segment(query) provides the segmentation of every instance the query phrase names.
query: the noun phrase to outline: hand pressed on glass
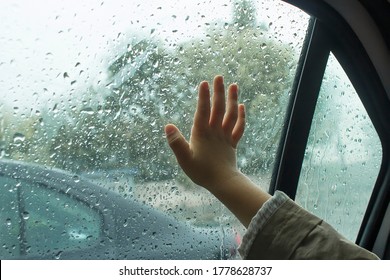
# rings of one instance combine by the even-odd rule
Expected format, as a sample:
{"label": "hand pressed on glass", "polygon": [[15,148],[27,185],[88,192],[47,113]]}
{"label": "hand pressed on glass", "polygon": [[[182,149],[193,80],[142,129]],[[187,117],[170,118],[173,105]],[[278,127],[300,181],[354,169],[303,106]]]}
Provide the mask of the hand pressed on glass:
{"label": "hand pressed on glass", "polygon": [[220,184],[221,178],[227,178],[237,172],[236,161],[236,147],[244,132],[245,118],[244,104],[237,105],[238,94],[237,92],[238,88],[236,84],[229,87],[227,100],[225,109],[225,93],[222,76],[217,76],[214,81],[214,90],[212,106],[210,109],[210,97],[209,86],[207,82],[202,82],[199,86],[199,97],[193,125],[189,142],[186,141],[178,129],[173,125],[169,124],[165,128],[169,144],[175,154],[180,165],[188,176],[196,183],[205,187],[215,187]]}
{"label": "hand pressed on glass", "polygon": [[[168,142],[174,153],[180,166],[193,182],[206,188],[225,204],[240,220],[246,226],[265,200],[271,197],[258,188],[237,169],[236,148],[244,132],[245,122],[245,106],[238,103],[238,87],[235,83],[228,87],[226,99],[223,76],[215,76],[213,83],[212,103],[210,99],[209,84],[204,81],[199,84],[198,101],[189,142],[184,138],[177,127],[172,124],[166,125],[165,130]],[[251,205],[246,209],[241,208],[242,203]]]}

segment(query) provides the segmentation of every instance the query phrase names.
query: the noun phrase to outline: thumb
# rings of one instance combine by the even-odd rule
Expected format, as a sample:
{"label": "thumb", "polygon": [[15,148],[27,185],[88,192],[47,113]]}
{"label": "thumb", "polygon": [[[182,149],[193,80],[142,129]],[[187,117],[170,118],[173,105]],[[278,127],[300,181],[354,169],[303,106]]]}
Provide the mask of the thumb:
{"label": "thumb", "polygon": [[174,153],[179,164],[181,165],[185,163],[190,157],[191,153],[189,144],[176,126],[172,124],[169,124],[165,126],[165,132],[167,139],[168,143],[170,147]]}

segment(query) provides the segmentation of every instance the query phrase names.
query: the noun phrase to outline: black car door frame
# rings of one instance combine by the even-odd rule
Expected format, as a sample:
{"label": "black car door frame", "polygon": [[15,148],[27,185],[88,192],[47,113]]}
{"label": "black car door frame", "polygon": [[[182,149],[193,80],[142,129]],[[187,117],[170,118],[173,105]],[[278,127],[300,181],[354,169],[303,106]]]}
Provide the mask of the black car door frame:
{"label": "black car door frame", "polygon": [[[381,168],[356,241],[360,245],[370,250],[374,250],[374,244],[378,243],[378,238],[382,238],[381,243],[386,245],[388,249],[389,232],[383,234],[383,229],[379,236],[379,231],[384,228],[384,217],[389,205],[390,183],[390,102],[385,89],[367,53],[359,39],[345,20],[331,7],[323,1],[291,0],[284,0],[313,15],[301,57],[292,94],[293,96],[286,119],[286,128],[280,144],[277,161],[270,188],[271,194],[280,189],[294,199],[296,194],[301,169],[306,145],[317,100],[326,65],[330,52],[335,55],[353,84],[381,140],[383,152]],[[383,258],[386,252],[381,253]]]}

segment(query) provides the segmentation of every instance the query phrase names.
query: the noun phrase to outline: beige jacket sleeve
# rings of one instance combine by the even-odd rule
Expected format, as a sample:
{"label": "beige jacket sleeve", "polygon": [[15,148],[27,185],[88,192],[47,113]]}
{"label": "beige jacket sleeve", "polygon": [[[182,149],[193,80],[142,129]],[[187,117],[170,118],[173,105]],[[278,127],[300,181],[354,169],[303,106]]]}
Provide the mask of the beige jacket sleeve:
{"label": "beige jacket sleeve", "polygon": [[340,259],[378,259],[376,255],[356,245],[342,236],[328,224],[299,206],[282,192],[278,192],[268,201],[267,201],[252,220],[244,236],[239,251],[243,259]]}

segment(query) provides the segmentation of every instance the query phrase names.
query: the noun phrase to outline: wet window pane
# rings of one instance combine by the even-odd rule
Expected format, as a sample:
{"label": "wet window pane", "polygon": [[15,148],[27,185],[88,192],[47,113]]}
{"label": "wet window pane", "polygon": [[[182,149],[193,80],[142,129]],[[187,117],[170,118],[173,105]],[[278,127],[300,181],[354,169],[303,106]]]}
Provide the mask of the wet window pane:
{"label": "wet window pane", "polygon": [[0,6],[0,43],[4,51],[0,59],[0,158],[17,160],[62,169],[86,178],[101,187],[111,190],[132,201],[136,200],[169,214],[181,222],[199,227],[237,229],[240,225],[221,204],[202,189],[192,184],[180,170],[164,138],[163,128],[166,123],[174,123],[189,137],[196,100],[197,84],[203,80],[211,81],[216,74],[224,75],[226,83],[237,82],[240,87],[240,98],[247,106],[247,129],[238,149],[240,169],[267,189],[270,180],[290,92],[309,19],[305,13],[281,1],[236,1],[159,1],[155,0],[119,1],[38,1],[1,1]]}
{"label": "wet window pane", "polygon": [[370,197],[379,171],[382,158],[382,147],[378,136],[354,88],[335,57],[332,53],[329,58],[318,101],[309,137],[299,183],[296,201],[309,210],[331,224],[340,232],[351,240],[355,241]]}
{"label": "wet window pane", "polygon": [[97,246],[100,238],[102,223],[100,214],[95,210],[77,200],[65,195],[43,187],[26,185],[22,185],[20,200],[19,202],[22,209],[22,216],[21,226],[23,230],[23,243],[25,247],[25,252],[27,256],[54,256],[54,258],[60,259],[63,252],[72,251],[83,250]]}

